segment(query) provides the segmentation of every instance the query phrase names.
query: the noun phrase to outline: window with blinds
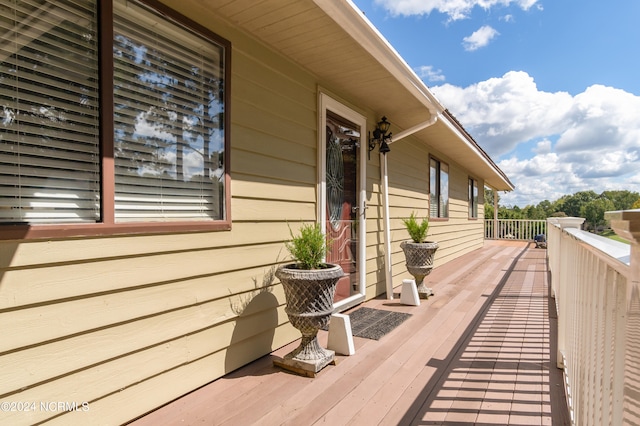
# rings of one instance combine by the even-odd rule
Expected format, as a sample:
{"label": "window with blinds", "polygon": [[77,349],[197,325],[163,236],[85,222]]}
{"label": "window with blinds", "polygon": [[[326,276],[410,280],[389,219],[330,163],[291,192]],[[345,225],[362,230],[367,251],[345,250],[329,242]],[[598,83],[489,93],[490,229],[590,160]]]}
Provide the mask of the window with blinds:
{"label": "window with blinds", "polygon": [[221,161],[224,147],[223,108],[223,48],[149,10],[134,3],[117,0],[114,4],[114,36],[115,182],[115,217],[118,222],[139,221],[209,220],[221,219],[224,210],[222,204],[224,165]]}
{"label": "window with blinds", "polygon": [[478,181],[472,178],[468,178],[468,184],[469,216],[471,218],[478,218]]}
{"label": "window with blinds", "polygon": [[449,196],[449,176],[448,165],[437,160],[431,157],[430,162],[430,217],[435,218],[448,218]]}
{"label": "window with blinds", "polygon": [[[208,222],[226,220],[225,187],[227,180],[225,120],[225,60],[229,43],[201,29],[191,30],[186,19],[173,20],[164,6],[161,14],[142,2],[119,0],[112,1],[113,18],[112,63],[100,63],[106,52],[100,56],[99,5],[98,0],[10,0],[0,5],[0,192],[0,224],[24,225],[69,223],[122,224],[154,222]],[[108,128],[101,128],[99,112],[103,109],[114,112],[113,120],[101,120]],[[102,159],[114,158],[114,168],[105,168]],[[99,98],[100,87],[112,88]]]}
{"label": "window with blinds", "polygon": [[0,10],[0,223],[49,223],[94,222],[100,220],[100,159],[98,109],[98,54],[97,13],[96,6],[93,2],[28,0],[2,2]]}

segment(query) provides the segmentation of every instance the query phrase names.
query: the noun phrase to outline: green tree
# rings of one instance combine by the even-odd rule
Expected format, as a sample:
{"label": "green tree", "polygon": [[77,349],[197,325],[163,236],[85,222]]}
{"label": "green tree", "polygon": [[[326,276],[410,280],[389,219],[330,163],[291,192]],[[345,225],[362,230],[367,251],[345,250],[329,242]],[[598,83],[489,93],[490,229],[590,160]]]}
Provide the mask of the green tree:
{"label": "green tree", "polygon": [[578,192],[572,195],[568,195],[561,197],[558,201],[558,211],[563,211],[567,216],[572,217],[581,217],[581,207],[585,204],[598,198],[600,196],[591,190],[588,191],[584,191]]}
{"label": "green tree", "polygon": [[[588,226],[592,229],[607,222],[604,219],[604,212],[615,210],[640,209],[640,193],[625,190],[605,191],[599,195],[591,190],[566,195],[555,201],[544,200],[536,205],[528,205],[522,209],[518,206],[508,207],[498,205],[498,219],[522,219],[541,220],[551,217],[565,217],[569,216],[585,218]],[[493,219],[493,191],[485,188],[484,208],[485,218]]]}
{"label": "green tree", "polygon": [[527,219],[538,220],[542,220],[550,217],[552,212],[550,208],[550,202],[545,200],[546,201],[542,202],[535,206],[527,206],[525,209]]}
{"label": "green tree", "polygon": [[508,208],[504,206],[499,206],[498,213],[498,218],[503,219],[523,219],[525,218],[521,210],[517,205],[511,208]]}
{"label": "green tree", "polygon": [[544,216],[543,218],[551,217],[551,216],[556,212],[554,204],[553,204],[548,200],[544,200],[537,205],[538,209],[542,211]]}
{"label": "green tree", "polygon": [[523,212],[517,205],[512,208],[513,216],[512,218],[515,219],[522,219],[523,217]]}
{"label": "green tree", "polygon": [[640,194],[637,192],[633,192],[626,190],[622,190],[618,191],[605,191],[600,195],[612,201],[614,207],[613,210],[626,210],[631,209],[634,204],[636,200],[640,199]]}
{"label": "green tree", "polygon": [[602,197],[592,200],[582,205],[580,215],[586,219],[586,229],[597,229],[597,227],[606,223],[604,216],[606,211],[610,211],[615,209],[614,204],[611,200],[605,197]]}

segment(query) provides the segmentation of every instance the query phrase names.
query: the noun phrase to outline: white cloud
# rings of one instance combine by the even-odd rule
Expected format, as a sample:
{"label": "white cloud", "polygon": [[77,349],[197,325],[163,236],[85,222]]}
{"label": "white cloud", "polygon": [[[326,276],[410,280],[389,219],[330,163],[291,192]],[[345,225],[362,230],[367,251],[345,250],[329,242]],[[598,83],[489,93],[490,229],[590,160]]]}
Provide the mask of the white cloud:
{"label": "white cloud", "polygon": [[541,154],[547,154],[551,152],[552,144],[551,140],[546,139],[545,140],[538,142],[535,149],[533,149],[533,152],[540,155]]}
{"label": "white cloud", "polygon": [[467,18],[474,7],[480,7],[487,10],[495,6],[509,6],[513,4],[522,9],[527,10],[537,4],[538,0],[375,0],[376,4],[380,5],[387,10],[393,15],[427,15],[434,11],[448,15],[449,20],[453,21]]}
{"label": "white cloud", "polygon": [[474,51],[489,44],[489,42],[499,35],[498,31],[490,26],[483,26],[469,36],[464,38],[463,43],[465,50],[470,51]]}
{"label": "white cloud", "polygon": [[640,114],[640,97],[619,89],[597,85],[588,88],[574,98],[574,104],[569,116],[572,123],[579,123],[564,133],[558,143],[558,151],[572,150],[576,148],[588,148],[594,151],[608,151],[612,148],[637,148],[640,140],[640,127],[638,121]]}
{"label": "white cloud", "polygon": [[196,151],[188,150],[183,157],[183,163],[184,175],[186,179],[190,179],[197,175],[204,176],[204,158],[201,153]]}
{"label": "white cloud", "polygon": [[442,70],[438,69],[434,69],[433,66],[422,66],[415,69],[416,73],[420,78],[429,82],[440,82],[445,81],[446,77],[442,74]]}
{"label": "white cloud", "polygon": [[599,193],[605,190],[622,189],[640,192],[640,119],[640,97],[622,90],[595,84],[574,97],[565,92],[545,92],[538,89],[532,77],[526,73],[512,71],[499,78],[494,78],[463,88],[447,84],[431,88],[436,95],[495,160],[516,186],[516,191],[501,195],[503,204],[519,205],[536,204],[546,199],[554,200],[563,195],[591,189]]}
{"label": "white cloud", "polygon": [[[497,164],[510,178],[516,186],[516,191],[500,194],[501,205],[525,207],[527,205],[534,205],[544,200],[555,200],[568,193],[573,193],[579,190],[587,189],[576,176],[572,173],[569,165],[564,163],[553,153],[541,156],[523,160],[516,158],[501,161]],[[540,165],[544,165],[542,169],[536,169]]]}
{"label": "white cloud", "polygon": [[492,156],[500,156],[514,149],[518,143],[560,133],[570,127],[569,114],[574,105],[572,96],[565,92],[550,93],[539,91],[533,79],[526,72],[512,71],[499,78],[494,78],[463,88],[447,84],[432,87],[432,91],[478,140],[485,141],[484,146]]}

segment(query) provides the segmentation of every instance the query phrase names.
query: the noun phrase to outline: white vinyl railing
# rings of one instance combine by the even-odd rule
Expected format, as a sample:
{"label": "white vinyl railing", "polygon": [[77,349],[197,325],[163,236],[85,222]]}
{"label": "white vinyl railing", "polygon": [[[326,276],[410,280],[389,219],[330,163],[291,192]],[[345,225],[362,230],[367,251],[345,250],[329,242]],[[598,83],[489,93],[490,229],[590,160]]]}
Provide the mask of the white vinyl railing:
{"label": "white vinyl railing", "polygon": [[532,241],[536,235],[542,234],[546,234],[547,220],[532,220],[510,219],[485,219],[484,234],[485,239],[506,239]]}
{"label": "white vinyl railing", "polygon": [[549,218],[548,223],[548,256],[552,295],[555,299],[558,316],[558,367],[564,370],[566,391],[573,424],[582,426],[621,425],[640,425],[640,210],[606,213],[615,232],[632,243],[624,244],[580,230],[583,218]]}

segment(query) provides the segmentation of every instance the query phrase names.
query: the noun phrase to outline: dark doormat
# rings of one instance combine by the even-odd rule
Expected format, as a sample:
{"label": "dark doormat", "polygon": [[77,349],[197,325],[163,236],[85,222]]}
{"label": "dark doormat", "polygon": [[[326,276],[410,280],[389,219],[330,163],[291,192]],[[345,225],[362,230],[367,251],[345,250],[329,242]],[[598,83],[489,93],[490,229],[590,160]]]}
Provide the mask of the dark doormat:
{"label": "dark doormat", "polygon": [[352,335],[354,336],[366,338],[374,340],[378,340],[398,326],[411,316],[411,314],[362,307],[349,314],[352,330]]}

